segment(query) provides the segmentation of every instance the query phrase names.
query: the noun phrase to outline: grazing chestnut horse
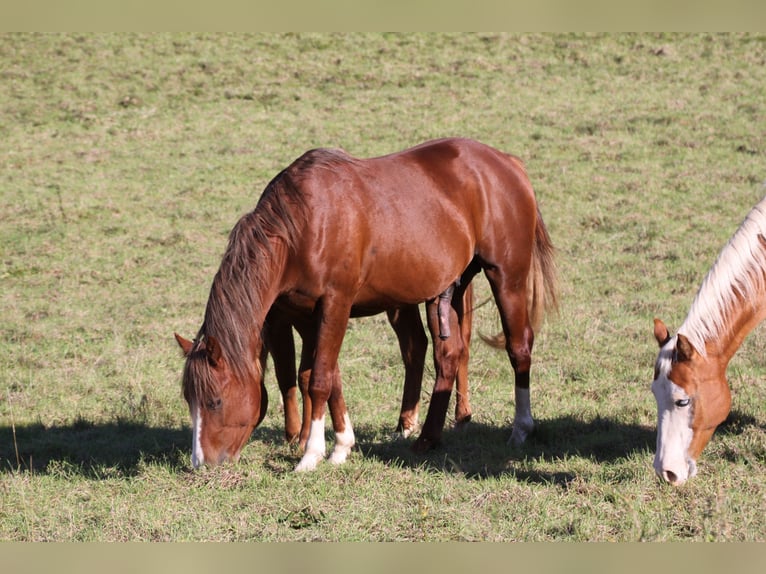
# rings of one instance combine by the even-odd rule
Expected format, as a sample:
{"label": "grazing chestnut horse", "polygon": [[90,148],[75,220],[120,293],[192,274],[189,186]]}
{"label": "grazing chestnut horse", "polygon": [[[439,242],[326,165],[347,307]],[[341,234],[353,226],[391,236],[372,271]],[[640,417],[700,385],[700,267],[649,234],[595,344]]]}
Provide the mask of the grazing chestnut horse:
{"label": "grazing chestnut horse", "polygon": [[[301,448],[305,448],[310,427],[311,405],[308,390],[315,346],[312,327],[304,320],[292,325],[292,319],[274,307],[267,316],[263,350],[271,353],[276,377],[282,398],[285,423],[285,438],[289,444],[298,443]],[[397,336],[405,369],[405,378],[400,415],[396,430],[406,438],[418,428],[418,410],[426,353],[428,344],[417,305],[410,305],[388,311],[388,318]],[[460,427],[471,420],[472,412],[470,405],[467,374],[473,307],[473,288],[470,283],[464,292],[463,305],[465,313],[461,334],[466,351],[461,357],[456,376],[455,426]],[[298,330],[303,341],[299,370],[296,374],[293,327]],[[268,395],[264,384],[261,388],[261,407],[256,418],[252,422],[253,429],[261,422],[268,404]],[[195,343],[175,334],[176,339],[187,356],[192,350]],[[299,388],[303,405],[303,418],[299,413],[297,394]],[[200,463],[194,458],[197,452],[193,452],[192,464],[197,467]],[[264,352],[261,357],[261,366],[265,365],[266,357]]]}
{"label": "grazing chestnut horse", "polygon": [[723,249],[702,283],[685,320],[674,337],[660,319],[654,319],[654,335],[660,347],[652,387],[658,409],[657,448],[654,463],[655,472],[669,483],[680,485],[696,474],[696,461],[718,425],[725,420],[730,411],[731,397],[726,377],[728,363],[750,331],[766,317],[766,197],[755,206]]}
{"label": "grazing chestnut horse", "polygon": [[415,446],[426,449],[440,440],[451,392],[465,347],[462,335],[464,291],[474,275],[483,270],[492,288],[515,377],[516,410],[511,441],[521,444],[533,426],[529,395],[529,376],[534,330],[547,306],[555,303],[553,249],[521,160],[468,139],[442,139],[379,158],[357,159],[340,150],[318,149],[307,152],[269,182],[254,211],[242,217],[233,229],[219,269],[213,281],[202,326],[194,344],[188,348],[182,384],[194,427],[193,460],[198,464],[235,459],[265,410],[262,389],[263,331],[272,307],[295,323],[305,323],[313,353],[308,385],[311,413],[306,448],[296,470],[312,470],[325,456],[324,410],[329,406],[336,439],[331,462],[343,463],[355,441],[342,393],[338,357],[349,317],[399,310],[426,301],[428,325],[433,339],[436,380],[427,417]]}

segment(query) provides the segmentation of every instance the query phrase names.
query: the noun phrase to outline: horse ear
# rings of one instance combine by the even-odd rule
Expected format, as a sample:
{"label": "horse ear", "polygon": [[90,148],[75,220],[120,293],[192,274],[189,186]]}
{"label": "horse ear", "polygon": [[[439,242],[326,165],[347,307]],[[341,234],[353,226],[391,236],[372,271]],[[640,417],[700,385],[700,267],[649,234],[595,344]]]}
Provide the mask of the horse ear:
{"label": "horse ear", "polygon": [[191,351],[193,346],[193,342],[186,339],[176,333],[174,333],[175,338],[183,352],[184,356],[188,356]]}
{"label": "horse ear", "polygon": [[661,349],[670,339],[670,335],[666,326],[660,319],[656,318],[654,320],[654,335],[658,343]]}
{"label": "horse ear", "polygon": [[219,343],[215,337],[210,336],[206,338],[206,347],[208,358],[211,362],[213,366],[216,366],[220,361],[222,357],[222,351],[221,347]]}
{"label": "horse ear", "polygon": [[676,358],[677,362],[683,362],[691,360],[693,353],[696,352],[686,336],[679,334],[677,338],[676,354]]}

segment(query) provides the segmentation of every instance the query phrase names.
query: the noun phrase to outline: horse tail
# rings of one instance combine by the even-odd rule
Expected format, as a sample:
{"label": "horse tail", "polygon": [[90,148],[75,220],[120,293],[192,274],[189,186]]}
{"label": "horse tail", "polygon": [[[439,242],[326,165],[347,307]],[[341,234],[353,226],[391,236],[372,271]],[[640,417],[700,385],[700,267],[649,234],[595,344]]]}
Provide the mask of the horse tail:
{"label": "horse tail", "polygon": [[555,260],[555,250],[538,206],[537,211],[537,218],[530,270],[527,277],[528,313],[533,331],[537,332],[542,324],[544,314],[558,309],[557,286],[557,272]]}
{"label": "horse tail", "polygon": [[[557,270],[555,262],[555,250],[549,234],[543,220],[538,205],[530,269],[527,276],[527,307],[530,325],[535,333],[540,329],[545,314],[558,309],[557,286]],[[480,333],[481,339],[490,346],[501,349],[505,348],[505,335],[501,332],[493,336],[487,336]]]}

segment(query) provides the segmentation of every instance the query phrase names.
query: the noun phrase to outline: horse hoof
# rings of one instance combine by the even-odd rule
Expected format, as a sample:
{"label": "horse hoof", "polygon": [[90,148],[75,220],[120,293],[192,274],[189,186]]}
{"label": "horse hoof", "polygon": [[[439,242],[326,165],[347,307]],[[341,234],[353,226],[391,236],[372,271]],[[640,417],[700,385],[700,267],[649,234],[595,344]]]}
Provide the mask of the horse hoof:
{"label": "horse hoof", "polygon": [[323,458],[323,453],[306,453],[298,464],[295,468],[295,472],[304,472],[311,471],[315,470],[319,463]]}
{"label": "horse hoof", "polygon": [[343,464],[346,460],[351,451],[351,447],[340,446],[336,446],[330,456],[329,461],[333,464],[338,465]]}
{"label": "horse hoof", "polygon": [[525,430],[518,428],[514,428],[511,435],[510,439],[508,441],[508,445],[514,447],[519,447],[523,445],[531,431],[532,430]]}
{"label": "horse hoof", "polygon": [[469,424],[473,415],[469,414],[464,416],[457,419],[454,424],[454,429],[458,431],[465,430],[468,426],[468,422]]}
{"label": "horse hoof", "polygon": [[435,448],[439,445],[439,441],[434,441],[430,439],[426,438],[421,435],[413,444],[411,448],[417,454],[423,454]]}
{"label": "horse hoof", "polygon": [[419,426],[415,425],[410,427],[400,427],[395,430],[395,435],[404,439],[407,439],[413,435],[418,431],[418,427]]}

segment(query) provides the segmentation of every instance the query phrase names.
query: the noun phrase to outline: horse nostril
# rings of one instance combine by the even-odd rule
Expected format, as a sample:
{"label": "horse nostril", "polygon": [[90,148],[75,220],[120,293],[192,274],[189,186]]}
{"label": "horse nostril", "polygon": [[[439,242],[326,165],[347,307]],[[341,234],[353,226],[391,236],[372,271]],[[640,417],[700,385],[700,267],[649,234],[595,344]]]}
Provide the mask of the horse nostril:
{"label": "horse nostril", "polygon": [[671,471],[666,471],[663,471],[662,475],[665,480],[671,484],[677,482],[678,479],[676,475]]}

